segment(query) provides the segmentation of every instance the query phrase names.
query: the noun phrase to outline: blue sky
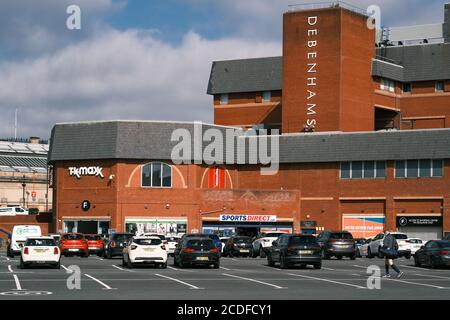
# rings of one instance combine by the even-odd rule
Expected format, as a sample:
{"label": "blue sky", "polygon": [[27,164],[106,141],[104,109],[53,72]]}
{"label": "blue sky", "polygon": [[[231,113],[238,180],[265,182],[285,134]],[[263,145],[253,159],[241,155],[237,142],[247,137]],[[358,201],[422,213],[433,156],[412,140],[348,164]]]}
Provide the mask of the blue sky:
{"label": "blue sky", "polygon": [[[11,136],[13,132],[14,109],[19,108],[19,135],[24,137],[36,135],[47,139],[54,124],[60,122],[119,119],[152,120],[213,121],[212,99],[206,92],[211,64],[214,60],[246,58],[281,55],[282,15],[291,3],[316,1],[262,0],[0,0],[0,109],[3,115],[0,137]],[[415,24],[442,23],[445,0],[363,0],[347,1],[362,8],[376,3],[381,7],[383,25],[398,26]],[[82,30],[73,31],[66,29],[66,7],[71,4],[79,5],[82,12]]]}

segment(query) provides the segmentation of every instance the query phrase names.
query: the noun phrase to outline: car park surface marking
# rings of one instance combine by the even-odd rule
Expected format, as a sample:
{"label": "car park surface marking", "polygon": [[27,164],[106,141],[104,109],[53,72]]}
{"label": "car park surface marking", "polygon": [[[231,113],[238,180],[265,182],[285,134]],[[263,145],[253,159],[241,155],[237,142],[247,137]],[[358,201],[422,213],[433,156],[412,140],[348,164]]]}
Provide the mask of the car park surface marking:
{"label": "car park surface marking", "polygon": [[25,290],[23,289],[22,289],[19,279],[17,275],[13,274],[14,279],[15,281],[16,287],[17,288],[12,290]]}
{"label": "car park surface marking", "polygon": [[258,283],[269,286],[273,287],[277,289],[286,289],[288,288],[284,287],[279,286],[269,283],[253,279],[244,277],[242,277],[234,275],[226,274],[224,273],[223,275],[236,278],[253,282]]}
{"label": "car park surface marking", "polygon": [[100,284],[105,288],[103,289],[110,290],[116,290],[116,288],[112,288],[107,285],[101,281],[87,274],[84,275],[86,276]]}
{"label": "car park surface marking", "polygon": [[11,273],[15,272],[13,271],[11,265],[8,265],[8,271]]}
{"label": "car park surface marking", "polygon": [[181,281],[181,280],[166,276],[159,274],[154,274],[157,276],[171,280],[185,285],[191,288],[192,289],[203,289],[183,281]]}
{"label": "car park surface marking", "polygon": [[441,272],[446,270],[434,269],[428,268],[426,269],[422,267],[409,266],[405,265],[398,265],[402,268],[408,268],[418,270],[428,270],[434,272]]}
{"label": "car park surface marking", "polygon": [[220,269],[225,269],[223,270],[231,271],[231,269],[223,267],[220,267]]}
{"label": "car park surface marking", "polygon": [[66,266],[62,265],[60,266],[65,270],[66,270],[67,273],[73,273],[73,270],[68,269]]}
{"label": "car park surface marking", "polygon": [[113,265],[111,266],[119,270],[129,272],[133,272],[135,271],[129,270],[127,270],[115,265]]}
{"label": "car park surface marking", "polygon": [[366,289],[368,288],[357,285],[341,282],[338,281],[321,278],[314,277],[297,274],[288,273],[290,274],[288,275],[299,277],[301,277],[314,280],[328,282],[343,285],[352,287],[360,289]]}
{"label": "car park surface marking", "polygon": [[335,269],[328,268],[322,267],[322,269],[330,271],[335,271]]}
{"label": "car park surface marking", "polygon": [[414,282],[402,280],[389,278],[390,279],[385,279],[388,281],[392,281],[404,283],[414,285],[421,286],[430,287],[438,289],[450,289],[450,288],[447,288],[433,285],[429,284],[426,284]]}
{"label": "car park surface marking", "polygon": [[432,275],[416,274],[414,275],[425,277],[430,277],[439,279],[443,279],[450,280],[450,277],[445,277],[433,275]]}

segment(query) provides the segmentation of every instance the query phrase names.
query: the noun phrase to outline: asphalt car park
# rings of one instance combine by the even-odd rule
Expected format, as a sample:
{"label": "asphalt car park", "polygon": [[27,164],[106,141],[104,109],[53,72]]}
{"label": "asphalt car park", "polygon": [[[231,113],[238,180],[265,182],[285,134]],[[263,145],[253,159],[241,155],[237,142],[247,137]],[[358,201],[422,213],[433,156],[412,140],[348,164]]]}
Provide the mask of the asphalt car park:
{"label": "asphalt car park", "polygon": [[[400,279],[381,279],[381,289],[368,289],[367,284],[369,266],[379,266],[382,273],[384,260],[360,258],[355,260],[343,259],[324,260],[321,271],[310,267],[302,269],[297,268],[283,269],[267,266],[267,259],[255,258],[221,258],[220,268],[216,269],[207,266],[183,269],[173,266],[173,258],[169,258],[168,269],[155,268],[146,266],[129,269],[121,267],[122,258],[106,259],[94,256],[88,258],[76,257],[62,257],[60,270],[41,267],[23,270],[19,268],[19,257],[9,258],[1,252],[0,257],[0,299],[121,299],[182,300],[186,299],[203,300],[234,300],[238,299],[257,300],[324,299],[448,299],[450,295],[450,269],[432,269],[415,267],[413,260],[400,259],[396,262],[406,275]],[[76,288],[78,274],[80,278],[80,289]]]}

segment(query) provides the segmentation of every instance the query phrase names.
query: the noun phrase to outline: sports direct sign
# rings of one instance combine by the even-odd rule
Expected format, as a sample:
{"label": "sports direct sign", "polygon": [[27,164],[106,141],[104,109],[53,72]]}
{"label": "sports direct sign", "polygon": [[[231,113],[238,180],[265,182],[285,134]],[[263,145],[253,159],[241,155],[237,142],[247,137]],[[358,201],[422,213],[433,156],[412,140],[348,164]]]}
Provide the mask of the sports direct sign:
{"label": "sports direct sign", "polygon": [[222,214],[224,215],[220,215],[220,221],[227,222],[276,222],[277,220],[277,216],[273,215],[228,215]]}

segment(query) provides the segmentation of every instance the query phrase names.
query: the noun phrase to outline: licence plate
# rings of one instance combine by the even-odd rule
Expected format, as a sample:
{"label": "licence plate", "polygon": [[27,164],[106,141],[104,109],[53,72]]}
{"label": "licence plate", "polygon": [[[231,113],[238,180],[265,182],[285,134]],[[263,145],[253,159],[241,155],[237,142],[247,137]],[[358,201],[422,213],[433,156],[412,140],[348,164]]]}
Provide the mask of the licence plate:
{"label": "licence plate", "polygon": [[207,257],[196,257],[196,260],[201,261],[207,261],[210,259]]}
{"label": "licence plate", "polygon": [[348,245],[336,245],[337,248],[341,248],[342,249],[347,248],[350,246]]}
{"label": "licence plate", "polygon": [[314,252],[311,250],[301,250],[300,249],[299,254],[311,254]]}
{"label": "licence plate", "polygon": [[150,248],[144,248],[144,251],[148,252],[152,252],[156,249]]}
{"label": "licence plate", "polygon": [[69,252],[77,252],[80,250],[78,249],[69,249]]}
{"label": "licence plate", "polygon": [[242,249],[239,251],[247,253],[250,251],[246,249]]}

